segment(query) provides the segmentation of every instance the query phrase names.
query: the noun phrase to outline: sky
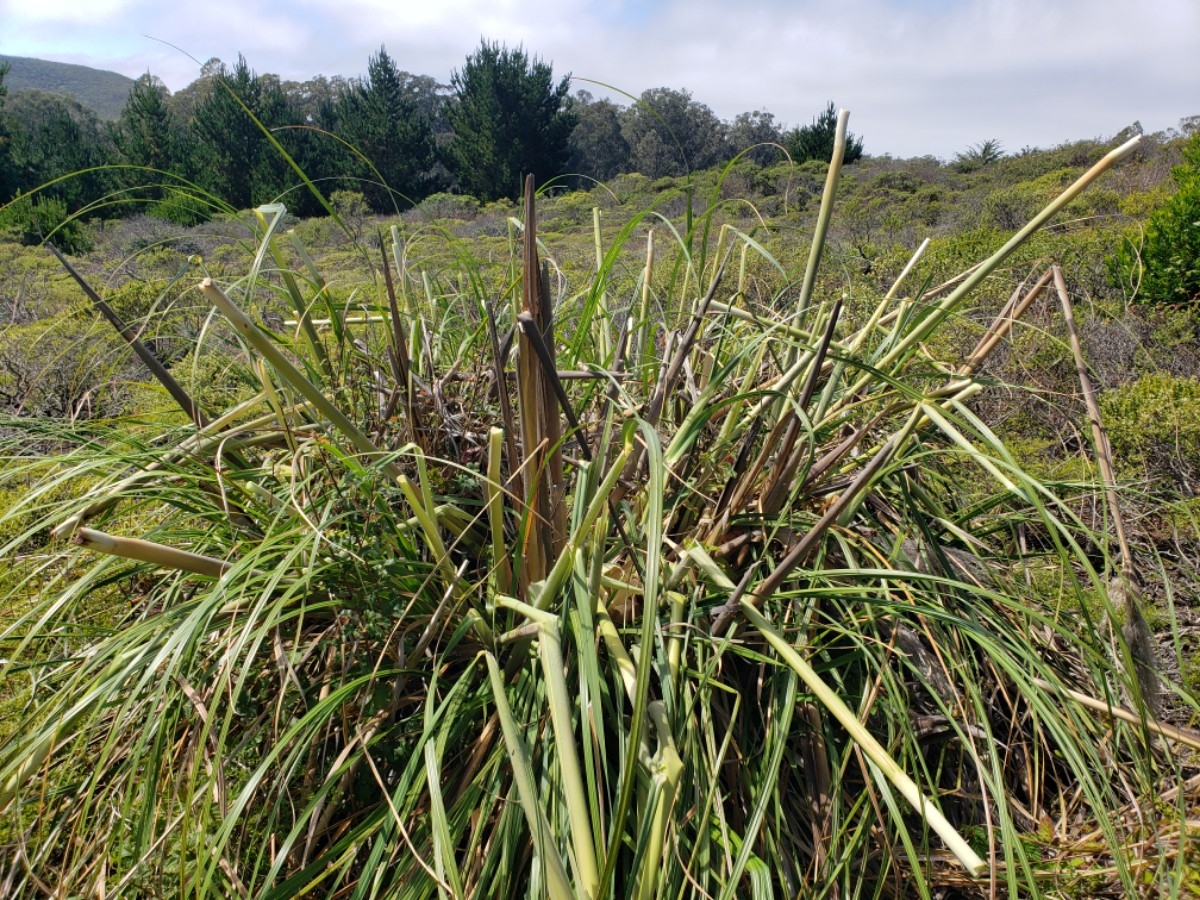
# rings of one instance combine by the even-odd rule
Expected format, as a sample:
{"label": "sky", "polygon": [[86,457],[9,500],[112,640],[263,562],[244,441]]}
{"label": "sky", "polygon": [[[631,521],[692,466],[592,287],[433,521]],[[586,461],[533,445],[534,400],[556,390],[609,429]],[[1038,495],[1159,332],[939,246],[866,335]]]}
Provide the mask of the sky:
{"label": "sky", "polygon": [[1149,133],[1173,127],[1182,117],[1200,115],[1200,0],[606,0],[175,0],[0,0],[0,53],[90,65],[135,77],[149,70],[176,91],[197,77],[201,62],[214,57],[233,63],[240,51],[254,70],[302,81],[317,74],[359,76],[382,44],[402,69],[446,82],[483,38],[523,48],[553,65],[556,76],[572,74],[577,88],[628,102],[595,81],[634,96],[653,86],[686,89],[723,119],[763,108],[787,125],[806,124],[831,100],[851,111],[850,130],[864,139],[866,153],[948,158],[974,144],[994,138],[1009,152],[1082,138],[1109,137],[1137,120]]}

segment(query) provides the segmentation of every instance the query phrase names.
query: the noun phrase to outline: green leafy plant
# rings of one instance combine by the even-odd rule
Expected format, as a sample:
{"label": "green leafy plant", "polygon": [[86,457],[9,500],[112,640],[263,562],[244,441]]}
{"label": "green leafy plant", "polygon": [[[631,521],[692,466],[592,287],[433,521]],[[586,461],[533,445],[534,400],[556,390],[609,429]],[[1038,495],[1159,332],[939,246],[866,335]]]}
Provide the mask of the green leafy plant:
{"label": "green leafy plant", "polygon": [[1000,141],[993,139],[988,139],[969,147],[965,150],[955,154],[953,163],[957,171],[964,173],[969,173],[994,164],[1005,157]]}
{"label": "green leafy plant", "polygon": [[80,218],[69,216],[66,202],[50,196],[35,196],[25,195],[0,208],[0,232],[6,231],[22,243],[28,245],[40,244],[48,240],[53,242],[66,253],[75,254],[87,252],[93,245],[86,228]]}
{"label": "green leafy plant", "polygon": [[[192,396],[163,380],[186,418],[89,423],[5,419],[3,480],[24,490],[9,513],[0,687],[17,713],[0,754],[2,881],[13,894],[296,897],[710,897],[947,892],[1044,896],[1080,889],[1133,893],[1147,872],[1172,879],[1196,864],[1184,799],[1147,825],[1126,804],[1166,796],[1147,734],[1185,746],[1196,737],[1118,708],[1137,688],[1088,609],[1102,574],[1087,550],[1107,543],[1066,497],[1023,470],[973,407],[990,383],[975,374],[1018,315],[1000,307],[970,354],[934,357],[932,340],[1032,234],[1136,145],[1116,149],[954,284],[910,287],[906,272],[853,318],[819,280],[841,170],[845,117],[839,123],[808,253],[790,270],[748,232],[720,223],[722,180],[677,222],[648,207],[605,233],[595,213],[586,278],[570,284],[539,226],[531,183],[504,236],[468,243],[429,223],[391,229],[351,288],[337,286],[272,205],[256,213],[252,263],[234,278],[192,273],[213,316],[190,361],[205,378],[236,367],[241,392]],[[1151,831],[1178,851],[1141,856]],[[757,301],[752,278],[771,281]]]}
{"label": "green leafy plant", "polygon": [[1142,300],[1152,302],[1194,304],[1200,297],[1200,132],[1193,135],[1183,147],[1183,162],[1172,171],[1177,188],[1174,194],[1150,214],[1143,238],[1132,236],[1112,259],[1111,266],[1115,281],[1133,289]]}

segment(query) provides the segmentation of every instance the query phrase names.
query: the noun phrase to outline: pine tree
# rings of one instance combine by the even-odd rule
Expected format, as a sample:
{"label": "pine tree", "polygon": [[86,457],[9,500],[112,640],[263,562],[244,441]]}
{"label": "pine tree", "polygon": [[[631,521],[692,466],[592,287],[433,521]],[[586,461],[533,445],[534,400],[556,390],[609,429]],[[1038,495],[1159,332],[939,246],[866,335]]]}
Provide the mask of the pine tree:
{"label": "pine tree", "polygon": [[[793,160],[798,164],[813,159],[829,162],[832,158],[837,124],[837,111],[834,103],[830,101],[826,109],[814,119],[811,125],[799,127],[789,132],[785,137],[785,145]],[[860,137],[847,133],[843,163],[848,164],[858,160],[863,155],[863,144]]]}
{"label": "pine tree", "polygon": [[454,135],[449,152],[452,169],[463,189],[484,201],[519,195],[524,175],[532,173],[538,185],[565,172],[570,154],[568,142],[577,120],[568,95],[569,75],[555,85],[551,66],[535,57],[531,60],[521,47],[513,50],[486,41],[468,58],[462,70],[453,73],[451,83],[456,96],[447,113]]}
{"label": "pine tree", "polygon": [[360,159],[355,160],[354,172],[362,180],[362,191],[373,209],[383,212],[409,206],[426,196],[435,157],[433,132],[429,121],[421,111],[413,76],[400,70],[384,48],[369,59],[367,78],[354,85],[340,97],[338,115],[340,134],[374,166],[375,172]]}
{"label": "pine tree", "polygon": [[202,181],[215,193],[237,208],[246,208],[277,199],[293,179],[286,163],[264,134],[260,124],[268,129],[300,124],[281,88],[278,77],[257,75],[251,69],[241,55],[232,71],[223,70],[216,77],[213,90],[196,106],[192,129],[200,144],[197,153],[198,170]]}
{"label": "pine tree", "polygon": [[39,191],[41,197],[61,200],[73,213],[100,199],[114,187],[114,172],[106,167],[115,160],[115,151],[109,133],[91,110],[71,98],[38,90],[23,90],[6,100],[5,113],[10,142],[8,146],[10,190],[16,193]]}
{"label": "pine tree", "polygon": [[[127,163],[152,169],[158,172],[186,176],[180,169],[180,139],[179,128],[167,104],[168,90],[157,77],[147,74],[136,80],[117,126],[116,139],[121,155]],[[133,176],[143,183],[148,172]],[[167,180],[166,176],[159,175],[158,179]]]}

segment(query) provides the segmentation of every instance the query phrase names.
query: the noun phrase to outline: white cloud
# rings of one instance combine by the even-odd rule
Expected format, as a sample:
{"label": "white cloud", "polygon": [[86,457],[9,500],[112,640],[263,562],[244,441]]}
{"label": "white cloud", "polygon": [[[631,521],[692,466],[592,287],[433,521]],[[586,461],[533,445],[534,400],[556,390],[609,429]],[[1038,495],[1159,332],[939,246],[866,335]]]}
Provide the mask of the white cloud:
{"label": "white cloud", "polygon": [[32,4],[23,0],[0,0],[0,21],[6,22],[6,29],[18,30],[27,24],[50,23],[80,24],[92,26],[109,23],[128,15],[141,5],[140,0],[87,0],[83,2],[76,0],[40,0]]}

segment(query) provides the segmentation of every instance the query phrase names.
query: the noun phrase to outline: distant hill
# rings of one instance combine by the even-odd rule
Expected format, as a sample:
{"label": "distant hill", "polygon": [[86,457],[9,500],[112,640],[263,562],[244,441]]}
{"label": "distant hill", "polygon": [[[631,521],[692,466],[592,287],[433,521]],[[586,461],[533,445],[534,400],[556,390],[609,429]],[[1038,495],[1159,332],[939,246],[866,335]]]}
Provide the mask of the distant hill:
{"label": "distant hill", "polygon": [[114,72],[78,65],[29,58],[0,55],[0,64],[9,63],[11,68],[4,82],[12,92],[25,89],[36,89],[70,96],[92,109],[102,119],[114,120],[119,117],[134,83],[133,79]]}

